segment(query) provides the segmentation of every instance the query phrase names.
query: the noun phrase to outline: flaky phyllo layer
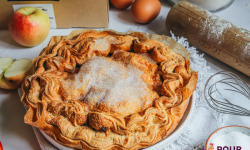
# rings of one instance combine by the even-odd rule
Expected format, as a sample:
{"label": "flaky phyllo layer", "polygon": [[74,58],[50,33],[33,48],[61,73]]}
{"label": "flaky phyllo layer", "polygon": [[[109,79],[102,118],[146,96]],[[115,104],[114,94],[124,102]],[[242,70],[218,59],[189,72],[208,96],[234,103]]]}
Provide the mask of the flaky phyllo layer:
{"label": "flaky phyllo layer", "polygon": [[26,123],[38,128],[55,138],[59,142],[67,146],[80,149],[137,149],[149,146],[163,139],[174,130],[180,121],[184,113],[189,102],[189,99],[195,89],[197,81],[197,73],[190,69],[190,64],[188,59],[170,49],[166,44],[157,40],[147,38],[145,33],[132,32],[127,34],[118,33],[111,31],[100,31],[86,30],[79,33],[75,32],[68,36],[64,37],[53,37],[48,45],[34,61],[35,73],[27,78],[22,86],[24,93],[21,101],[29,108],[24,119]]}

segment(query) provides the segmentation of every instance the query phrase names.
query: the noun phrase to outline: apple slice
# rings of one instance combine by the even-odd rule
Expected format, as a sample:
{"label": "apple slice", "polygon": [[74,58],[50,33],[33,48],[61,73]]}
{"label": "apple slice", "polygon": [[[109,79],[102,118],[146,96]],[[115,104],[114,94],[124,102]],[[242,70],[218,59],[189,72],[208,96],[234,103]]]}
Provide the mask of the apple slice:
{"label": "apple slice", "polygon": [[22,83],[26,76],[30,75],[33,71],[32,62],[30,59],[26,59],[12,60],[14,59],[7,57],[3,57],[5,58],[0,58],[0,88],[9,89],[16,89],[20,87]]}
{"label": "apple slice", "polygon": [[14,60],[12,58],[8,57],[4,57],[0,58],[0,77],[4,71],[9,68],[12,63]]}

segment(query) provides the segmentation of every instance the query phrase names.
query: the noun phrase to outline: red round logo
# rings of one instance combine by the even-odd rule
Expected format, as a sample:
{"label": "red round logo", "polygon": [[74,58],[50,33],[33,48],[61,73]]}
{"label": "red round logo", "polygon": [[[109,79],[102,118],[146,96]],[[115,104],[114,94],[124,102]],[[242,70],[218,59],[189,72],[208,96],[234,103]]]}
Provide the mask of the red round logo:
{"label": "red round logo", "polygon": [[1,141],[0,142],[0,150],[3,150],[3,147]]}

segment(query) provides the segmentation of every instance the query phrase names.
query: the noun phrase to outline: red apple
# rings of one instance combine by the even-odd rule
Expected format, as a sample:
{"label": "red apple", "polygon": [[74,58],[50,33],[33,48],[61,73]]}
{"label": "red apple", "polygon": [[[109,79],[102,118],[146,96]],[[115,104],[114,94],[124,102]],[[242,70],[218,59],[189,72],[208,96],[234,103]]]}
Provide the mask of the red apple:
{"label": "red apple", "polygon": [[18,43],[24,46],[30,47],[35,46],[39,44],[45,40],[49,32],[50,26],[50,21],[48,15],[43,11],[37,8],[31,7],[24,7],[19,9],[13,14],[13,15],[9,23],[9,30],[14,40]]}

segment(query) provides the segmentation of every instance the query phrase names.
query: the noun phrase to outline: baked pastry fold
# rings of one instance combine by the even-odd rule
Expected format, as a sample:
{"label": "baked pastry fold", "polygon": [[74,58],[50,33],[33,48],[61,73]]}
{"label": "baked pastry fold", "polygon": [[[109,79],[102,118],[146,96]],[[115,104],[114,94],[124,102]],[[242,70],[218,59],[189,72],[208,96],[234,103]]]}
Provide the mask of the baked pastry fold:
{"label": "baked pastry fold", "polygon": [[[169,37],[152,35],[150,39],[148,34],[136,32],[127,33],[127,34],[110,31],[81,30],[73,32],[68,36],[53,37],[48,45],[33,62],[35,70],[34,74],[26,78],[22,86],[24,93],[21,100],[29,108],[24,118],[25,123],[29,124],[42,130],[54,138],[58,142],[70,147],[80,149],[138,149],[147,147],[161,140],[171,133],[176,127],[180,121],[187,107],[190,97],[195,89],[197,81],[197,72],[191,70],[188,55],[186,57],[174,51],[160,40],[170,41],[169,45],[177,49],[181,48],[177,43],[177,47]],[[188,54],[185,51],[181,54]]]}

